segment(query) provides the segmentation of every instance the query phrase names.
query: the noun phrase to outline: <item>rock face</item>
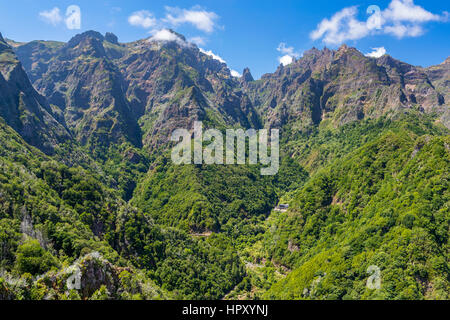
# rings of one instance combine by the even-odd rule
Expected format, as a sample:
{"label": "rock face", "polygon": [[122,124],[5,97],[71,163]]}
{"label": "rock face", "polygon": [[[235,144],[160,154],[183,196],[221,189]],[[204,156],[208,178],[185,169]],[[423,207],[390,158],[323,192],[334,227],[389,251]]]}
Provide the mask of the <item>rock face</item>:
{"label": "rock face", "polygon": [[450,103],[450,57],[448,57],[442,64],[435,66],[430,67],[425,69],[424,71],[435,87],[438,92],[445,98],[445,104],[448,106]]}
{"label": "rock face", "polygon": [[[64,122],[79,142],[96,150],[115,144],[128,143],[138,148],[142,146],[152,150],[168,143],[169,134],[176,128],[192,128],[193,121],[202,120],[206,126],[218,127],[233,126],[248,128],[288,126],[296,130],[302,130],[323,122],[338,126],[354,121],[396,113],[408,108],[415,108],[423,112],[438,112],[443,114],[442,119],[448,119],[449,83],[448,73],[450,62],[426,69],[400,62],[387,55],[377,59],[366,57],[356,49],[344,45],[337,51],[312,49],[306,52],[303,57],[286,66],[280,65],[274,73],[265,75],[257,82],[246,67],[240,80],[232,77],[226,65],[202,52],[194,45],[187,42],[183,36],[173,32],[174,41],[156,41],[150,38],[124,44],[120,43],[114,34],[108,33],[104,36],[92,30],[75,36],[67,43],[36,41],[15,46],[15,50],[34,86],[57,111],[54,116],[60,123]],[[14,123],[12,114],[3,114]]]}
{"label": "rock face", "polygon": [[15,130],[30,144],[40,149],[49,154],[53,153],[55,146],[71,138],[71,137],[64,124],[64,120],[60,117],[58,108],[50,106],[45,99],[35,91],[20,63],[12,49],[0,35],[0,116],[4,118],[7,124]]}
{"label": "rock face", "polygon": [[393,111],[398,111],[404,108],[420,108],[425,112],[430,112],[440,108],[446,100],[441,93],[437,91],[424,70],[396,60],[386,55],[378,59],[368,58],[354,48],[343,45],[339,50],[333,51],[326,48],[322,50],[312,49],[306,52],[302,58],[287,66],[280,66],[275,73],[264,75],[260,81],[248,86],[246,91],[252,99],[253,103],[258,106],[268,127],[279,127],[289,123],[296,128],[301,129],[310,125],[316,125],[326,119],[337,126],[353,121],[369,117],[377,117]]}

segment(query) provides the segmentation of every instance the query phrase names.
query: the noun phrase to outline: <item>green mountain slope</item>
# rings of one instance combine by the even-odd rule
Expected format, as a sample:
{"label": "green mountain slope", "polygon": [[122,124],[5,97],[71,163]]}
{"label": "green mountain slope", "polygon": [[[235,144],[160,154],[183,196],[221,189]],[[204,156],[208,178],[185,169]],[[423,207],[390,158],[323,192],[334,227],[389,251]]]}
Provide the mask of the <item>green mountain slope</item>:
{"label": "green mountain slope", "polygon": [[[448,299],[450,290],[449,265],[449,141],[446,81],[448,63],[424,69],[384,56],[378,59],[368,58],[355,49],[343,45],[338,51],[310,49],[302,58],[255,81],[247,68],[240,79],[232,76],[228,67],[171,30],[173,41],[162,41],[151,38],[121,44],[115,35],[89,31],[73,37],[69,42],[37,41],[26,43],[0,40],[0,299],[261,299]],[[193,122],[201,120],[206,128],[279,128],[281,133],[280,170],[276,176],[260,176],[260,165],[174,165],[169,157],[171,132],[181,127],[192,131]],[[377,266],[381,273],[381,289],[367,289],[368,267]],[[81,282],[81,289],[74,289],[70,279]],[[289,211],[275,206],[290,203]]]}

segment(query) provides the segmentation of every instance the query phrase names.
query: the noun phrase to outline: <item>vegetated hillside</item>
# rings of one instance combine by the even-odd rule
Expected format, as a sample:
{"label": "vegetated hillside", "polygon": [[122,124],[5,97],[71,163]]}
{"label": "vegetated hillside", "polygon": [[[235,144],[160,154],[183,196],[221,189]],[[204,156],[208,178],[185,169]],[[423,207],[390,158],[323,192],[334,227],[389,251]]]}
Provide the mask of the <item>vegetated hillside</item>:
{"label": "vegetated hillside", "polygon": [[[264,245],[267,255],[275,265],[283,265],[292,270],[285,278],[272,286],[263,297],[267,298],[292,299],[448,299],[450,285],[448,264],[450,215],[449,208],[450,141],[448,135],[434,136],[420,130],[397,129],[388,132],[320,171],[302,188],[295,194],[288,212],[274,214],[271,218],[271,227],[264,238]],[[381,290],[371,290],[366,287],[367,270],[373,264],[381,269]]]}
{"label": "vegetated hillside", "polygon": [[[424,70],[385,56],[378,59],[367,58],[355,49],[343,45],[338,51],[312,49],[302,58],[255,82],[247,68],[241,78],[232,77],[229,68],[172,31],[173,41],[161,41],[150,38],[123,44],[113,35],[89,31],[72,38],[68,43],[41,41],[22,43],[0,41],[0,134],[0,299],[161,299],[278,298],[419,298],[447,298],[449,290],[448,247],[449,222],[448,201],[448,107],[445,64]],[[272,177],[260,176],[260,165],[173,165],[169,157],[171,131],[178,128],[190,129],[200,119],[206,128],[279,128],[281,132],[281,166],[278,174]],[[372,291],[365,289],[366,269],[371,264],[381,267],[382,290]],[[292,204],[288,212],[271,211],[280,202]],[[68,279],[81,282],[81,290],[73,289]],[[70,278],[78,268],[82,275]]]}

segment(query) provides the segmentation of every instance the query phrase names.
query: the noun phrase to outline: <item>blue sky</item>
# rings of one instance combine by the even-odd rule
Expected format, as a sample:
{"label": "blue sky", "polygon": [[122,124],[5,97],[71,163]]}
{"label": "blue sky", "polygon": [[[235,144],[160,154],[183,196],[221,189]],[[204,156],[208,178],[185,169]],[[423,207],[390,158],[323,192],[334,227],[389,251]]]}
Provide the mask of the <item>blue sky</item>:
{"label": "blue sky", "polygon": [[[87,30],[110,31],[116,34],[122,43],[151,36],[165,28],[171,28],[195,42],[206,51],[210,51],[225,60],[231,69],[241,72],[244,67],[249,67],[256,79],[266,72],[273,72],[281,62],[289,63],[292,57],[300,57],[302,52],[314,46],[336,48],[342,43],[354,46],[364,53],[376,51],[375,55],[386,52],[394,57],[412,64],[426,66],[442,63],[450,54],[450,24],[448,14],[450,7],[449,1],[435,0],[391,0],[381,1],[347,0],[343,1],[309,0],[280,0],[276,1],[260,0],[207,0],[187,1],[131,0],[127,1],[111,0],[57,0],[21,0],[9,1],[1,0],[0,5],[0,31],[4,36],[18,41],[43,40],[54,40],[67,41],[76,34]],[[77,11],[72,12],[70,21],[66,22],[66,10],[73,5],[80,7],[80,26],[77,21]],[[369,7],[374,9],[367,13]]]}

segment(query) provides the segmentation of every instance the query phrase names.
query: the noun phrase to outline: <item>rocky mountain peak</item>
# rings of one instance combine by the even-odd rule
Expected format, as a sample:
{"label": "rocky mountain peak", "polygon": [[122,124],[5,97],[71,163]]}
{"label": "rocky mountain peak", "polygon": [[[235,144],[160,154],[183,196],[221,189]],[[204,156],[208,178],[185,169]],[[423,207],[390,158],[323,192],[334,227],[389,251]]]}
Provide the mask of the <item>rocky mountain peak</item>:
{"label": "rocky mountain peak", "polygon": [[386,54],[381,57],[377,59],[377,64],[381,66],[386,67],[389,71],[389,69],[393,69],[396,70],[401,73],[406,73],[410,71],[414,68],[413,66],[395,59],[391,56]]}
{"label": "rocky mountain peak", "polygon": [[254,81],[254,79],[251,73],[249,68],[248,67],[243,70],[242,78],[245,82],[249,82]]}
{"label": "rocky mountain peak", "polygon": [[0,31],[0,42],[5,42],[5,41]]}
{"label": "rocky mountain peak", "polygon": [[102,41],[104,40],[104,36],[99,32],[92,30],[91,30],[75,35],[70,41],[69,39],[69,43],[74,41],[77,40],[89,37],[92,38],[94,38]]}

